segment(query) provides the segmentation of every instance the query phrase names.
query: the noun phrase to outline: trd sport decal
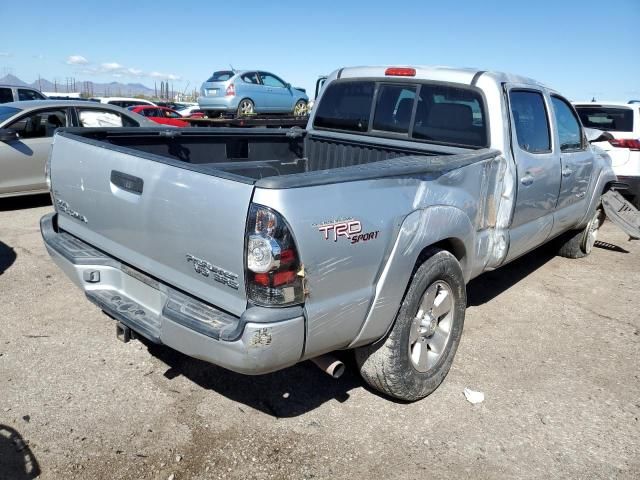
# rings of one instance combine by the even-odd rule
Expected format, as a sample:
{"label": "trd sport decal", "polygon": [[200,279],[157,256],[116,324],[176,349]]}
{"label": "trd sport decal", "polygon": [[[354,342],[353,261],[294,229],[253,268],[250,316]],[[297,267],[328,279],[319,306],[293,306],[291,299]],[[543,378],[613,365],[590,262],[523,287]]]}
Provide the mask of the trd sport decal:
{"label": "trd sport decal", "polygon": [[349,239],[351,244],[355,244],[360,242],[364,242],[378,238],[379,231],[375,231],[364,233],[362,233],[362,225],[359,220],[351,219],[346,219],[338,221],[328,222],[314,225],[322,233],[325,241],[331,239],[336,243],[341,236]]}

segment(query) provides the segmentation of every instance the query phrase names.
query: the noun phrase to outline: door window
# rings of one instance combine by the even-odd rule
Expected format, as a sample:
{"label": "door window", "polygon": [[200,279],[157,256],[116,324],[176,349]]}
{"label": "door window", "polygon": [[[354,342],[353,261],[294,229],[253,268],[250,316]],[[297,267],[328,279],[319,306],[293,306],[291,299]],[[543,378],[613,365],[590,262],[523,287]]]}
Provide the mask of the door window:
{"label": "door window", "polygon": [[163,113],[165,118],[182,118],[180,114],[177,113],[170,110],[162,110]]}
{"label": "door window", "polygon": [[261,74],[262,82],[265,86],[272,87],[276,87],[285,88],[285,84],[280,79],[273,75],[268,73],[262,72]]}
{"label": "door window", "polygon": [[66,109],[51,109],[37,112],[23,117],[7,127],[17,132],[21,139],[52,137],[56,129],[66,126]]}
{"label": "door window", "polygon": [[12,89],[10,88],[0,88],[0,103],[4,103],[13,102],[13,96]]}
{"label": "door window", "polygon": [[553,95],[551,98],[556,121],[556,125],[558,132],[559,142],[561,151],[579,150],[583,149],[583,138],[581,126],[573,110],[566,101],[561,98]]}
{"label": "door window", "polygon": [[28,89],[20,89],[20,87],[17,91],[18,93],[18,97],[19,101],[40,100],[46,98],[43,96],[38,92],[34,90]]}
{"label": "door window", "polygon": [[260,83],[257,72],[250,72],[245,74],[241,76],[242,80],[246,83],[255,84],[260,84]]}
{"label": "door window", "polygon": [[85,108],[77,108],[79,123],[81,127],[135,127],[139,126],[138,123],[132,120],[128,117],[117,112],[93,108],[89,109]]}
{"label": "door window", "polygon": [[545,153],[551,151],[551,146],[549,124],[543,96],[541,92],[533,91],[524,91],[512,90],[509,95],[514,123],[518,144],[521,149],[531,153]]}
{"label": "door window", "polygon": [[373,125],[373,129],[391,132],[402,133],[408,133],[414,103],[416,95],[416,87],[404,85],[382,85],[379,90],[377,98]]}

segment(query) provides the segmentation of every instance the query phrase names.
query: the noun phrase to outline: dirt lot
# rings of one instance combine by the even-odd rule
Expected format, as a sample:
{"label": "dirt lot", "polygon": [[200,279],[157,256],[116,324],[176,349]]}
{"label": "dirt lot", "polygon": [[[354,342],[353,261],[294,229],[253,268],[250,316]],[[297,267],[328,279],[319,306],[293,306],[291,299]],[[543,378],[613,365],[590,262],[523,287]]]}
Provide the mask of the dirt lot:
{"label": "dirt lot", "polygon": [[[45,197],[0,202],[0,478],[103,478],[176,478],[309,478],[640,478],[640,296],[640,242],[632,243],[609,222],[603,226],[598,247],[590,257],[580,260],[560,259],[547,250],[539,250],[503,269],[483,276],[469,284],[469,306],[462,343],[450,374],[436,392],[423,401],[407,405],[383,398],[364,387],[351,362],[342,380],[331,379],[308,362],[278,373],[260,377],[244,377],[187,357],[166,348],[116,340],[114,323],[94,308],[49,259],[39,236],[38,219],[52,208]],[[466,401],[461,391],[467,386],[486,392],[486,402],[474,406]]]}

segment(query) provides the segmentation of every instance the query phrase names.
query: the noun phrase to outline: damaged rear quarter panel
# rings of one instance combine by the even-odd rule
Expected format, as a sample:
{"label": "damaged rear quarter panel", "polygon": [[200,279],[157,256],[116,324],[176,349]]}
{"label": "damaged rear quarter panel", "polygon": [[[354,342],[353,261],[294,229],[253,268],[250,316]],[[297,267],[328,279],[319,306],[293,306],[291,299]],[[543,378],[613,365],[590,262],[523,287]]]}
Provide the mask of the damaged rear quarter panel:
{"label": "damaged rear quarter panel", "polygon": [[[415,262],[423,248],[440,240],[460,236],[469,256],[462,261],[465,277],[469,276],[474,263],[476,231],[487,224],[487,212],[496,210],[483,204],[488,185],[495,185],[495,180],[489,181],[495,159],[487,159],[443,174],[435,173],[395,178],[384,178],[290,189],[256,189],[253,201],[273,208],[282,214],[291,227],[305,271],[308,293],[305,305],[307,324],[305,358],[350,345],[356,338],[370,338],[371,334],[359,335],[368,318],[376,317],[369,330],[375,334],[385,331],[394,319]],[[401,259],[386,279],[387,286],[393,286],[385,296],[376,295],[376,284],[384,271],[402,228],[408,228],[408,224],[403,224],[410,215],[418,220],[412,223],[414,231],[403,234]],[[351,221],[360,221],[362,234],[379,232],[368,239],[354,244],[344,236],[328,235],[318,227],[328,223]],[[376,311],[371,313],[374,298]]]}

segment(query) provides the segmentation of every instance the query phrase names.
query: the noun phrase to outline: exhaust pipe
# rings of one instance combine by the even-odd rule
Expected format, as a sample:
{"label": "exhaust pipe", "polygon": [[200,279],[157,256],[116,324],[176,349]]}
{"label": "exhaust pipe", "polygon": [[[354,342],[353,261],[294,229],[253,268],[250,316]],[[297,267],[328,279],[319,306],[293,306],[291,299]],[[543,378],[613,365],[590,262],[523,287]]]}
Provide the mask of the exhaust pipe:
{"label": "exhaust pipe", "polygon": [[344,363],[331,355],[327,354],[321,356],[310,359],[314,364],[326,373],[332,377],[336,379],[341,377],[345,370],[345,366]]}

